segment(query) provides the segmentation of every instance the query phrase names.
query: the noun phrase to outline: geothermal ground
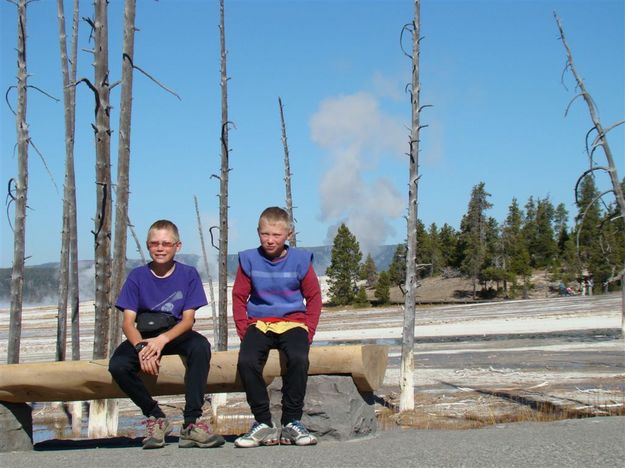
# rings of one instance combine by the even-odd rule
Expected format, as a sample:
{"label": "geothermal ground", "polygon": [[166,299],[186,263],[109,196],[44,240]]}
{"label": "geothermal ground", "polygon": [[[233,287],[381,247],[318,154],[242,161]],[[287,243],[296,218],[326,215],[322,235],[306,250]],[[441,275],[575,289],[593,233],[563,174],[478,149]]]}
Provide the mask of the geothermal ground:
{"label": "geothermal ground", "polygon": [[[403,312],[400,306],[358,309],[324,308],[313,346],[352,343],[379,343],[389,345],[389,362],[383,387],[375,393],[381,426],[397,425],[427,428],[467,428],[518,420],[536,421],[587,416],[625,414],[625,343],[621,334],[621,294],[596,296],[557,297],[482,303],[419,306],[416,314],[414,362],[415,410],[398,415],[399,373]],[[48,361],[54,359],[57,314],[54,307],[30,307],[23,310],[21,350],[21,362]],[[246,429],[251,418],[243,394],[230,394],[226,406],[217,409],[218,418],[215,425],[225,433],[240,433]],[[36,405],[34,414],[36,426],[35,441],[67,436],[68,427],[65,413],[49,406]],[[93,302],[81,303],[81,356],[90,358],[93,338]],[[121,400],[120,432],[132,435],[138,429],[139,413],[128,400]],[[195,328],[213,340],[211,307],[199,310]],[[7,309],[0,309],[0,359],[6,360],[9,317]],[[179,417],[183,399],[179,396],[162,400],[173,417]],[[237,348],[240,342],[230,323],[229,348]]]}

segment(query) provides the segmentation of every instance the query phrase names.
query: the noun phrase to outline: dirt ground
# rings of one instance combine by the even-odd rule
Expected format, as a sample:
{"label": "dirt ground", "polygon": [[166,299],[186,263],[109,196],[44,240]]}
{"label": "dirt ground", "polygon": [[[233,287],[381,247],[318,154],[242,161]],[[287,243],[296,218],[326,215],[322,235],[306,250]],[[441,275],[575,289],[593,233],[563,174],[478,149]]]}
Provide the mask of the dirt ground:
{"label": "dirt ground", "polygon": [[[443,303],[466,302],[472,300],[473,285],[471,280],[464,277],[457,277],[445,278],[438,276],[436,277],[427,277],[420,280],[417,292],[417,301],[424,304],[431,303]],[[547,271],[537,270],[531,276],[529,282],[532,287],[528,290],[527,299],[535,299],[553,297],[558,297],[558,290],[559,282],[551,281],[550,276]],[[403,294],[399,288],[392,288],[391,295],[391,301],[397,303],[403,302]],[[497,285],[494,282],[487,285],[488,288],[497,289]],[[478,295],[483,287],[478,284],[476,288]],[[521,298],[522,292],[519,290],[517,298]],[[371,298],[373,298],[373,290],[370,290]],[[498,300],[502,300],[501,296]]]}

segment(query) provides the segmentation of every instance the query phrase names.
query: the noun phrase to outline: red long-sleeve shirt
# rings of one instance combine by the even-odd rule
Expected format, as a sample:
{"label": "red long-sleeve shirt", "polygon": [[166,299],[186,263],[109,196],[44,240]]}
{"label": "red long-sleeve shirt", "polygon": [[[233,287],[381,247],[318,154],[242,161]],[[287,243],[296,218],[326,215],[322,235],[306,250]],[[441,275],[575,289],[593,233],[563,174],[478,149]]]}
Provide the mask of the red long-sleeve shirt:
{"label": "red long-sleeve shirt", "polygon": [[[322,305],[321,292],[318,279],[312,265],[312,263],[302,281],[300,286],[302,294],[306,302],[306,310],[290,313],[286,316],[273,318],[269,317],[263,317],[263,321],[268,322],[289,321],[302,323],[306,325],[308,329],[309,341],[311,344],[318,324]],[[242,270],[239,265],[232,291],[232,298],[233,316],[238,336],[243,339],[248,327],[252,324],[258,319],[248,317],[247,312],[247,305],[252,289],[252,284],[251,280]]]}

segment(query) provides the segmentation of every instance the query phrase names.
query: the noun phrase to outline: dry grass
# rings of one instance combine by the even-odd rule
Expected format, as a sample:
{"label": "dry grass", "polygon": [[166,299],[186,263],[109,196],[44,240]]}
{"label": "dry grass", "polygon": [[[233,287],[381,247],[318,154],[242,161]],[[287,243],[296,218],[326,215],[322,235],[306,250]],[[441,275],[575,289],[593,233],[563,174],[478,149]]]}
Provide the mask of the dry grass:
{"label": "dry grass", "polygon": [[415,396],[415,410],[399,412],[397,402],[397,395],[391,394],[384,405],[377,412],[378,422],[382,430],[397,427],[431,430],[441,429],[458,430],[473,429],[493,425],[520,422],[549,422],[567,419],[574,419],[599,416],[625,416],[625,394],[618,398],[619,402],[613,400],[607,401],[597,399],[594,403],[566,406],[561,406],[548,402],[539,402],[530,405],[524,400],[505,399],[500,396],[474,392],[463,394],[462,399],[446,396]]}

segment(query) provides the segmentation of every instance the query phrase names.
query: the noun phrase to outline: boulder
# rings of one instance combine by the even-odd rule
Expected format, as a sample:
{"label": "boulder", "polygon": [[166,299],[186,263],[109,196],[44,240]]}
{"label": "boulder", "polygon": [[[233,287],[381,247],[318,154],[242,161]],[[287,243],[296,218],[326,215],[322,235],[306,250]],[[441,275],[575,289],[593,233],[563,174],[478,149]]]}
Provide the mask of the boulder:
{"label": "boulder", "polygon": [[[303,425],[321,440],[334,440],[343,441],[375,435],[377,428],[377,423],[372,392],[359,392],[351,376],[334,375],[309,376],[302,420]],[[271,404],[271,410],[275,425],[279,424],[281,415],[282,379],[277,377],[268,387]]]}
{"label": "boulder", "polygon": [[21,451],[29,451],[33,449],[33,444],[32,433],[33,429],[32,418],[32,407],[25,403],[12,403],[0,401],[0,452]]}

